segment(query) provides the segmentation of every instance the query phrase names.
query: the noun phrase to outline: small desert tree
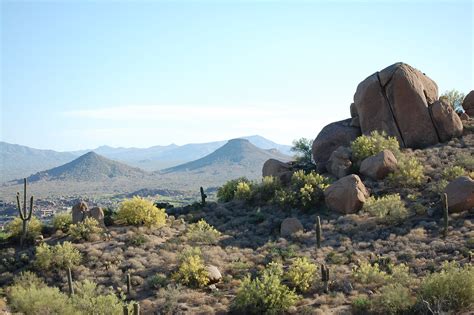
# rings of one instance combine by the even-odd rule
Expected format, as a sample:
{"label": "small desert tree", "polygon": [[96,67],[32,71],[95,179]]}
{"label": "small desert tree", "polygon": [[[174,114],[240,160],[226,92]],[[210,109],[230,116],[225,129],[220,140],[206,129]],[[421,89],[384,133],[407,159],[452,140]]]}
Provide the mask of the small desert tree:
{"label": "small desert tree", "polygon": [[462,109],[462,103],[464,99],[465,95],[464,94],[454,89],[448,91],[446,91],[440,96],[440,100],[443,100],[449,104],[454,110],[458,110]]}
{"label": "small desert tree", "polygon": [[296,162],[303,168],[310,170],[315,168],[315,164],[313,163],[312,156],[312,146],[313,140],[305,138],[301,138],[293,141],[293,145],[291,151],[295,153]]}

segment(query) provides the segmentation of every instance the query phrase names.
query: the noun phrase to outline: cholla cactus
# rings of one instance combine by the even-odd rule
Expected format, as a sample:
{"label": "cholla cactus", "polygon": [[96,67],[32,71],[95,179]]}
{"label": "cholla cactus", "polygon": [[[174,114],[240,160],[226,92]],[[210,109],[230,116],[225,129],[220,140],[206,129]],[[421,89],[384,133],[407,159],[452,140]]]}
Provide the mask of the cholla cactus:
{"label": "cholla cactus", "polygon": [[329,269],[326,265],[322,264],[321,267],[321,278],[324,284],[324,292],[327,293],[328,293],[329,289]]}
{"label": "cholla cactus", "polygon": [[24,178],[24,198],[23,207],[21,206],[20,199],[20,194],[18,191],[16,197],[17,201],[17,205],[19,213],[19,216],[23,223],[22,230],[22,234],[20,240],[20,245],[23,246],[23,244],[26,239],[28,232],[28,224],[32,216],[33,204],[33,200],[34,200],[33,196],[31,196],[30,201],[30,206],[28,212],[27,211],[27,201],[26,192],[27,180],[28,179]]}
{"label": "cholla cactus", "polygon": [[207,196],[204,192],[204,191],[203,187],[200,187],[201,200],[201,204],[203,208],[206,204],[206,200]]}

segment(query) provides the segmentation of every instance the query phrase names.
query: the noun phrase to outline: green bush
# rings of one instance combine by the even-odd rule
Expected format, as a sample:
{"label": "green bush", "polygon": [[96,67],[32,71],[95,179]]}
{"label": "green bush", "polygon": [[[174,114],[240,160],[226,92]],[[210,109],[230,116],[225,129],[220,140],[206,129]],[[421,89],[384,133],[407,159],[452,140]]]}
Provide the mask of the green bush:
{"label": "green bush", "polygon": [[165,275],[157,273],[147,279],[148,285],[152,288],[156,289],[160,288],[164,288],[167,284],[167,279]]}
{"label": "green bush", "polygon": [[384,271],[380,270],[379,265],[376,263],[373,265],[367,262],[362,262],[358,267],[354,268],[352,272],[352,276],[356,282],[363,284],[369,284],[380,285],[386,283],[390,276]]}
{"label": "green bush", "polygon": [[67,212],[63,212],[55,215],[52,223],[55,230],[61,230],[61,231],[66,233],[69,229],[69,228],[72,223],[72,217],[71,213]]}
{"label": "green bush", "polygon": [[165,209],[160,209],[154,206],[154,204],[150,201],[136,196],[131,199],[124,200],[120,205],[116,217],[118,222],[123,224],[136,225],[144,225],[148,227],[152,226],[157,227],[164,226],[166,223],[166,216]]}
{"label": "green bush", "polygon": [[291,149],[292,152],[295,152],[295,161],[299,168],[302,168],[307,170],[314,169],[315,165],[313,162],[312,152],[312,148],[313,140],[311,139],[302,138],[293,141],[293,145]]}
{"label": "green bush", "polygon": [[414,157],[410,157],[400,156],[398,159],[398,167],[396,171],[389,174],[387,178],[389,182],[393,185],[400,187],[415,187],[421,185],[424,181],[425,178],[423,165]]}
{"label": "green bush", "polygon": [[363,315],[368,314],[372,306],[372,302],[366,297],[368,296],[357,296],[352,302],[352,308],[353,314],[358,315]]}
{"label": "green bush", "polygon": [[6,289],[6,293],[10,307],[16,312],[27,315],[40,314],[53,314],[80,315],[81,313],[75,309],[67,295],[60,292],[58,288],[54,287],[49,287],[40,279],[35,274],[27,272],[22,274],[14,279],[13,285]]}
{"label": "green bush", "polygon": [[400,153],[400,147],[398,142],[395,137],[388,137],[385,132],[380,133],[375,130],[370,133],[370,135],[362,135],[358,137],[351,143],[352,155],[355,161],[361,162],[366,158],[379,153],[386,149],[389,150],[397,157]]}
{"label": "green bush", "polygon": [[251,183],[245,182],[238,182],[236,188],[234,195],[234,198],[238,200],[248,201],[251,199],[252,195],[252,190]]}
{"label": "green bush", "polygon": [[379,292],[375,296],[373,300],[373,309],[379,314],[389,314],[387,315],[406,314],[410,310],[415,303],[415,300],[412,295],[410,289],[398,283],[393,284],[389,284],[380,288]]}
{"label": "green bush", "polygon": [[291,181],[291,190],[293,194],[294,194],[292,198],[290,197],[289,201],[293,202],[293,206],[298,207],[305,209],[309,209],[318,205],[323,198],[324,194],[324,190],[329,186],[330,182],[328,178],[321,175],[313,171],[306,174],[302,169],[293,173]]}
{"label": "green bush", "polygon": [[456,164],[461,167],[469,171],[474,171],[474,156],[468,153],[462,153],[464,154],[459,154],[456,159]]}
{"label": "green bush", "polygon": [[207,223],[203,218],[196,223],[190,225],[186,234],[189,240],[193,242],[208,244],[215,244],[220,236],[222,234],[212,226]]}
{"label": "green bush", "polygon": [[455,110],[462,108],[462,104],[465,96],[464,93],[458,91],[454,89],[447,91],[440,95],[439,99],[446,102],[449,105]]}
{"label": "green bush", "polygon": [[314,283],[317,270],[317,266],[309,261],[307,257],[301,257],[295,259],[289,268],[285,275],[292,287],[301,292],[305,292],[309,290]]}
{"label": "green bush", "polygon": [[441,271],[428,276],[422,281],[418,295],[420,304],[427,302],[432,310],[439,313],[467,310],[474,305],[474,267],[470,263],[461,268],[456,262],[444,263]]}
{"label": "green bush", "polygon": [[446,181],[451,181],[458,177],[465,175],[466,175],[467,172],[466,171],[463,167],[459,166],[449,166],[443,170],[442,175],[443,179],[448,180]]}
{"label": "green bush", "polygon": [[99,223],[95,218],[88,217],[80,222],[76,224],[72,224],[69,226],[69,230],[68,234],[76,241],[82,240],[89,241],[96,239],[103,230]]}
{"label": "green bush", "polygon": [[262,182],[258,185],[255,187],[257,198],[257,199],[261,201],[266,202],[273,200],[275,198],[277,191],[281,190],[282,188],[281,183],[279,179],[272,176],[265,176],[267,177],[263,177]]}
{"label": "green bush", "polygon": [[200,250],[197,248],[192,248],[187,250],[181,255],[178,270],[172,275],[173,279],[179,282],[184,285],[192,287],[202,287],[207,285],[209,281],[208,273],[204,264]]}
{"label": "green bush", "polygon": [[[32,241],[41,234],[42,224],[40,220],[34,216],[32,216],[28,224],[28,231],[27,235],[26,240],[30,242]],[[14,239],[18,239],[22,236],[23,222],[19,217],[17,217],[6,225],[6,229],[9,234],[10,238]]]}
{"label": "green bush", "polygon": [[288,310],[291,306],[295,305],[298,299],[298,295],[283,284],[281,279],[283,272],[282,265],[277,263],[270,263],[262,272],[258,278],[252,279],[248,276],[244,279],[239,288],[231,308],[237,313],[252,314],[281,314]]}
{"label": "green bush", "polygon": [[36,247],[36,252],[35,256],[36,258],[35,263],[38,268],[42,270],[55,269],[65,269],[70,268],[77,265],[81,262],[82,256],[80,252],[69,242],[65,242],[62,244],[58,244],[54,246],[51,246],[45,243],[42,244]]}
{"label": "green bush", "polygon": [[123,301],[117,297],[114,293],[108,292],[101,292],[97,286],[97,284],[88,280],[79,281],[74,283],[75,290],[75,294],[72,299],[72,302],[75,308],[82,314],[95,314],[108,315],[123,314]]}
{"label": "green bush", "polygon": [[363,210],[381,219],[387,223],[398,223],[407,217],[408,213],[407,209],[404,203],[401,199],[399,194],[391,194],[393,195],[388,195],[378,198],[371,196],[367,199],[363,206]]}
{"label": "green bush", "polygon": [[237,179],[231,180],[227,182],[221,187],[218,190],[217,195],[218,201],[223,202],[228,202],[234,199],[236,190],[239,183],[245,183],[249,184],[250,182],[247,178],[243,177]]}

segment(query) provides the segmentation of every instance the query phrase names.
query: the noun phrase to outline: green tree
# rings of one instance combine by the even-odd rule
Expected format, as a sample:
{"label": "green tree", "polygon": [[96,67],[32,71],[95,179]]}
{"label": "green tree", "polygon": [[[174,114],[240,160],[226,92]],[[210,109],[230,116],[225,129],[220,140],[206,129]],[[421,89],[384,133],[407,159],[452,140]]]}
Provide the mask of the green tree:
{"label": "green tree", "polygon": [[449,91],[445,91],[440,97],[440,100],[442,100],[446,102],[455,110],[462,109],[462,103],[464,99],[465,95],[465,94],[458,91],[454,89],[453,89]]}
{"label": "green tree", "polygon": [[295,157],[296,161],[302,168],[310,170],[316,168],[313,166],[315,166],[312,159],[312,145],[313,141],[310,139],[305,138],[301,138],[293,141],[293,146],[291,149],[292,152],[295,152]]}

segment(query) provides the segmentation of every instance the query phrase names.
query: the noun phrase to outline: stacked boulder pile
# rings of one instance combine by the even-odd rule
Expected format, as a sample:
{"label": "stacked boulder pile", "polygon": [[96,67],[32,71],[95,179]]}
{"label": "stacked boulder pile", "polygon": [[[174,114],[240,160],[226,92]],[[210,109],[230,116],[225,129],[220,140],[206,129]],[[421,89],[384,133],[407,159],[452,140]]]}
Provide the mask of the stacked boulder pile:
{"label": "stacked boulder pile", "polygon": [[[345,214],[359,211],[369,196],[369,192],[359,176],[354,174],[354,161],[350,147],[352,142],[361,135],[368,135],[375,131],[380,132],[397,139],[401,148],[422,149],[463,135],[463,121],[448,103],[438,98],[438,88],[435,82],[420,71],[404,63],[396,63],[369,76],[358,85],[350,109],[351,118],[331,123],[323,128],[317,136],[312,145],[313,158],[319,173],[329,173],[337,179],[324,193],[326,203],[330,209]],[[365,177],[375,180],[381,180],[397,169],[397,159],[391,151],[385,150],[375,155],[368,157],[358,164],[359,173]],[[269,159],[263,166],[263,176],[275,176],[286,184],[291,178],[291,164]],[[463,105],[468,115],[474,115],[474,90],[465,97]],[[473,181],[467,177],[469,189],[465,188],[469,200],[474,203]],[[465,196],[456,198],[466,200]],[[466,208],[465,204],[458,208]],[[464,181],[462,187],[467,187]]]}
{"label": "stacked boulder pile", "polygon": [[104,213],[101,207],[94,207],[89,209],[88,204],[83,201],[82,201],[72,207],[72,224],[76,224],[83,221],[87,218],[89,217],[93,218],[98,221],[101,226],[105,228],[104,219]]}

